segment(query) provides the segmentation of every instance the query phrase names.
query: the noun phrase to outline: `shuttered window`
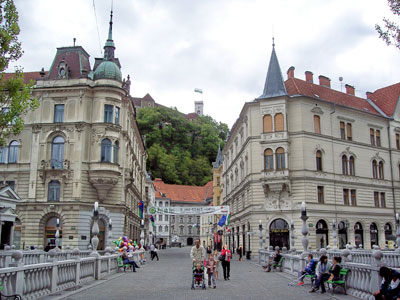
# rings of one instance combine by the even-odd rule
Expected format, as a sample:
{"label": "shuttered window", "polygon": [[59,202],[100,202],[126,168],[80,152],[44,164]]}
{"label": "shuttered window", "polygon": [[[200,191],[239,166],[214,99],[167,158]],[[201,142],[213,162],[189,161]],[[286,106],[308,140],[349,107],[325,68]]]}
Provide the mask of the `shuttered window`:
{"label": "shuttered window", "polygon": [[320,121],[320,116],[316,115],[314,115],[314,132],[320,134],[321,134]]}
{"label": "shuttered window", "polygon": [[272,129],[272,116],[270,115],[265,115],[263,118],[263,132],[265,133],[274,131]]}
{"label": "shuttered window", "polygon": [[274,118],[275,118],[275,131],[284,131],[284,119],[283,114],[279,113],[277,114],[276,114]]}

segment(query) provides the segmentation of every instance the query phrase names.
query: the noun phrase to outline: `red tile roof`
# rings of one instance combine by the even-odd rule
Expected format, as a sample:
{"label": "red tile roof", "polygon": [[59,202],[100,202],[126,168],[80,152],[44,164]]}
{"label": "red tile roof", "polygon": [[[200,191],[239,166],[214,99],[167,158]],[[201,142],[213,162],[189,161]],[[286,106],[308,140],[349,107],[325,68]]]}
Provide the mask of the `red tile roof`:
{"label": "red tile roof", "polygon": [[400,96],[400,83],[397,83],[392,85],[379,89],[374,92],[370,94],[368,98],[374,102],[387,116],[393,116],[396,106]]}
{"label": "red tile roof", "polygon": [[[24,82],[27,83],[31,80],[35,81],[41,78],[39,72],[40,71],[35,71],[37,72],[24,72]],[[16,74],[14,73],[4,73],[4,79],[6,79],[6,80],[14,76]],[[48,72],[49,71],[45,71],[45,75],[44,78],[47,76]]]}
{"label": "red tile roof", "polygon": [[199,116],[195,113],[190,113],[186,115],[184,113],[184,117],[189,120],[193,120],[197,118]]}
{"label": "red tile roof", "polygon": [[165,198],[169,198],[173,203],[173,201],[193,203],[204,203],[206,199],[213,198],[213,182],[209,181],[206,185],[202,186],[196,186],[180,185],[168,184],[164,183],[162,179],[156,178],[153,182],[156,190],[155,197],[158,198],[162,198],[165,194]]}
{"label": "red tile roof", "polygon": [[344,106],[349,107],[374,114],[379,115],[381,114],[378,111],[374,109],[374,107],[368,103],[366,99],[347,94],[327,87],[312,83],[296,78],[290,78],[285,81],[286,90],[289,95],[302,95],[320,99],[326,101],[338,104]]}

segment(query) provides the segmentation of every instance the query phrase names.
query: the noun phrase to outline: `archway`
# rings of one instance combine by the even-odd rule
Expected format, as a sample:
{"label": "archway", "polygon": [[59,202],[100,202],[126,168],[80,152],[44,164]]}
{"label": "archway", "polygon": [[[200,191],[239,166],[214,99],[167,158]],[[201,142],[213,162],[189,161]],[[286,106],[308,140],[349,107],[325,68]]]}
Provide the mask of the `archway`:
{"label": "archway", "polygon": [[58,247],[62,249],[62,220],[58,218],[53,216],[46,220],[45,227],[44,246],[49,246],[50,248],[54,248],[56,247],[56,243],[55,236],[57,228],[57,218],[59,221],[59,242]]}
{"label": "archway", "polygon": [[370,228],[370,235],[371,247],[372,249],[374,245],[379,245],[379,241],[378,228],[376,224],[375,223],[371,223]]}
{"label": "archway", "polygon": [[355,244],[356,248],[362,247],[366,246],[364,245],[363,234],[363,228],[361,223],[359,222],[357,222],[354,227],[355,237]]}
{"label": "archway", "polygon": [[327,223],[323,220],[319,220],[316,225],[316,242],[317,248],[324,248],[329,244],[328,235],[328,228]]}
{"label": "archway", "polygon": [[193,239],[194,238],[191,237],[187,238],[187,244],[188,246],[192,246],[193,244]]}
{"label": "archway", "polygon": [[269,232],[270,242],[270,246],[276,247],[277,246],[281,248],[285,246],[288,250],[289,248],[289,226],[287,222],[285,220],[281,219],[275,219],[270,225]]}
{"label": "archway", "polygon": [[338,225],[338,231],[339,247],[340,249],[344,249],[345,248],[347,243],[348,243],[348,240],[347,229],[345,224],[342,220]]}

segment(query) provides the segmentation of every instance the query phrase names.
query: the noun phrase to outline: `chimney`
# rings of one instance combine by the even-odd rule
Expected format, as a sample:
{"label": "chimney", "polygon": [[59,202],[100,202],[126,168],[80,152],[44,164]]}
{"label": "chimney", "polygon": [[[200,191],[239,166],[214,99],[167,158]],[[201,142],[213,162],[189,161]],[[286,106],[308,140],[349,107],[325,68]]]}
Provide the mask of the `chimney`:
{"label": "chimney", "polygon": [[369,97],[373,94],[371,92],[367,91],[366,94],[366,98],[369,99],[371,98]]}
{"label": "chimney", "polygon": [[347,94],[355,96],[355,88],[353,86],[346,84],[345,83],[346,92]]}
{"label": "chimney", "polygon": [[288,79],[290,78],[294,78],[294,72],[295,68],[296,67],[292,66],[288,69],[287,73]]}
{"label": "chimney", "polygon": [[305,74],[306,82],[314,83],[313,82],[313,73],[310,71],[306,71]]}
{"label": "chimney", "polygon": [[319,83],[322,87],[323,86],[330,88],[331,87],[330,85],[330,81],[331,81],[328,77],[321,75],[319,77]]}

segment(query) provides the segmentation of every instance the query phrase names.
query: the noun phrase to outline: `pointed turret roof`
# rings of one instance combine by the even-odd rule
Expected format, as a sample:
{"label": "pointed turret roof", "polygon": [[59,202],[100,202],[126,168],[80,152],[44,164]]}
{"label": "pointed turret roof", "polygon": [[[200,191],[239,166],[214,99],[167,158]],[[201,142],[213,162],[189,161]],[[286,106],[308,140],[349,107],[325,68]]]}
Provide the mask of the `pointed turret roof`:
{"label": "pointed turret roof", "polygon": [[223,160],[222,154],[221,152],[220,145],[219,143],[218,152],[216,157],[216,161],[212,163],[213,167],[214,168],[218,168],[221,164],[222,166]]}
{"label": "pointed turret roof", "polygon": [[113,24],[112,19],[113,15],[113,11],[111,10],[109,26],[109,30],[108,37],[105,44],[104,49],[104,59],[107,60],[113,60],[114,58],[115,45],[112,38],[112,26]]}
{"label": "pointed turret roof", "polygon": [[258,99],[269,98],[287,95],[287,93],[279,64],[275,50],[275,45],[273,42],[273,47],[269,64],[268,71],[265,83],[263,94]]}

